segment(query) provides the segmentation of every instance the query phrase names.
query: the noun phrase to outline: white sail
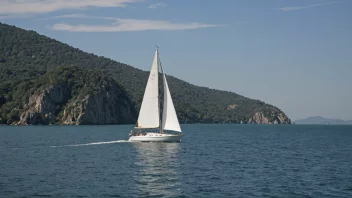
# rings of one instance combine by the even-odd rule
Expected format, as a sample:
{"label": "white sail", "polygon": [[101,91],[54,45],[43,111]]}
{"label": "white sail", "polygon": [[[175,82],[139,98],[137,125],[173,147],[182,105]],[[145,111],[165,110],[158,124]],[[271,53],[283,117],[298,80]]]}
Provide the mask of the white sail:
{"label": "white sail", "polygon": [[145,91],[138,118],[137,125],[138,128],[157,128],[160,126],[159,107],[159,103],[158,76],[159,73],[158,68],[158,50],[156,50],[152,66],[147,84]]}
{"label": "white sail", "polygon": [[162,129],[164,130],[168,130],[177,131],[181,132],[180,124],[179,123],[176,112],[174,106],[171,96],[168,86],[165,74],[163,74],[164,94],[163,116],[162,123]]}

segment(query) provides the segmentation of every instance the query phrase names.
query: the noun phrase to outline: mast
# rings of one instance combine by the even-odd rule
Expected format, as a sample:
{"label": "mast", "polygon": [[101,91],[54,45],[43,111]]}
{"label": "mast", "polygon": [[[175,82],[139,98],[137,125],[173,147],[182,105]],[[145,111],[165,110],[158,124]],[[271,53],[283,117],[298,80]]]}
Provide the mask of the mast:
{"label": "mast", "polygon": [[[163,71],[161,67],[161,64],[159,56],[159,48],[157,44],[156,46],[157,62],[158,70],[158,72],[160,67],[161,69],[162,75],[163,73]],[[159,129],[159,133],[163,133],[162,126],[162,119],[161,115],[160,117],[161,113],[159,113],[159,122],[160,124]],[[162,96],[158,95],[158,98],[159,112],[161,111],[160,97]],[[159,79],[159,74],[158,77]]]}

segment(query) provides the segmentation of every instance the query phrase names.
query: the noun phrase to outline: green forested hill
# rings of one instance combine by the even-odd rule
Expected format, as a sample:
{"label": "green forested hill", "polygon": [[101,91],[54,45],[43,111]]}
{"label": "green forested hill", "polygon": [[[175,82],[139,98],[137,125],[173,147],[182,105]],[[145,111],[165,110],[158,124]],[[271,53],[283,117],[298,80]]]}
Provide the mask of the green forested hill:
{"label": "green forested hill", "polygon": [[[59,66],[76,66],[93,70],[99,70],[117,81],[127,92],[131,97],[135,104],[138,113],[140,104],[149,72],[143,71],[122,63],[117,62],[107,58],[97,56],[93,54],[86,53],[78,49],[50,38],[40,35],[33,31],[28,31],[12,26],[0,23],[0,88],[2,89],[0,97],[0,108],[3,108],[7,102],[11,102],[14,98],[6,98],[6,91],[11,90],[17,83],[34,79]],[[223,91],[196,86],[171,76],[168,76],[168,81],[180,122],[195,123],[229,123],[248,122],[256,113],[260,112],[269,122],[273,122],[281,116],[278,123],[290,123],[290,121],[284,113],[279,109],[273,106],[257,100],[253,100],[231,92]],[[258,121],[255,123],[266,123],[263,121]]]}

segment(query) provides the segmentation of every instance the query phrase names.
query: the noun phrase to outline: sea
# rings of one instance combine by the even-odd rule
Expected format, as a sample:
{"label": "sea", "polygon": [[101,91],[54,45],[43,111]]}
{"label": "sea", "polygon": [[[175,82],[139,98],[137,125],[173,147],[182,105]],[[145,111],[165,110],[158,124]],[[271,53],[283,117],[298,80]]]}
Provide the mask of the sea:
{"label": "sea", "polygon": [[314,125],[253,125],[195,124],[193,125],[182,125],[184,135],[181,143],[136,143],[128,142],[128,134],[134,125],[69,126],[0,126],[0,198],[17,197],[201,197],[314,197],[320,198],[325,197],[352,197],[352,126]]}

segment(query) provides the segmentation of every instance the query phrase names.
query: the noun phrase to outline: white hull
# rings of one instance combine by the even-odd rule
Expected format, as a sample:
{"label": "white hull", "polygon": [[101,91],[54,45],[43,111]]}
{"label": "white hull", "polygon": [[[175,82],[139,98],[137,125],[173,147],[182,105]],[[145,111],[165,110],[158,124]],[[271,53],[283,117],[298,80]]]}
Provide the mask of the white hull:
{"label": "white hull", "polygon": [[140,142],[180,142],[182,137],[182,135],[167,134],[153,133],[147,133],[146,135],[136,136],[131,136],[129,140],[129,141]]}

